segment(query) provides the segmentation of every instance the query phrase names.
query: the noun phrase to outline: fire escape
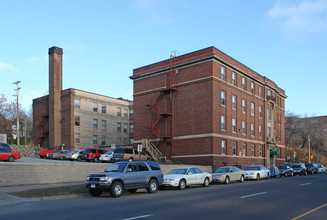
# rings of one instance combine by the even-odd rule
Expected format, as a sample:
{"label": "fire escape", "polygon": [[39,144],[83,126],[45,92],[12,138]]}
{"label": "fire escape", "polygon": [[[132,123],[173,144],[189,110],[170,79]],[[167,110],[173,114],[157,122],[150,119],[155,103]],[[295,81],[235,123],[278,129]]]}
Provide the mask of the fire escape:
{"label": "fire escape", "polygon": [[[165,89],[159,91],[158,95],[155,99],[152,104],[148,104],[147,106],[155,115],[154,120],[149,122],[148,129],[155,135],[156,139],[153,141],[146,140],[145,145],[146,148],[155,160],[166,160],[167,149],[166,148],[167,144],[171,145],[171,155],[173,155],[173,147],[174,125],[174,116],[173,118],[174,110],[174,94],[177,90],[172,87],[173,83],[173,73],[176,72],[175,67],[175,62],[177,51],[173,51],[170,57],[170,69],[169,74],[166,75],[165,84]],[[164,153],[161,152],[164,151]]]}
{"label": "fire escape", "polygon": [[41,113],[41,117],[37,120],[36,125],[39,129],[40,127],[40,133],[39,131],[38,137],[35,144],[36,146],[39,145],[42,147],[43,143],[46,138],[48,138],[48,134],[49,132],[46,126],[47,123],[48,125],[49,116],[47,112],[46,111],[42,111]]}

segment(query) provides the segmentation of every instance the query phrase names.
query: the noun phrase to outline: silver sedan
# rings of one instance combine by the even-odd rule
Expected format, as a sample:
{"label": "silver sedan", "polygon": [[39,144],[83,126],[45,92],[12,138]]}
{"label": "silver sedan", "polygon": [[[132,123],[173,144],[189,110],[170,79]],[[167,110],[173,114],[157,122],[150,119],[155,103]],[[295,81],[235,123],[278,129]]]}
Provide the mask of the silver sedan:
{"label": "silver sedan", "polygon": [[245,179],[252,179],[259,180],[263,178],[269,179],[270,175],[269,176],[269,171],[265,166],[259,165],[255,165],[253,166],[249,166],[245,168]]}
{"label": "silver sedan", "polygon": [[241,183],[244,182],[245,176],[245,171],[238,168],[234,166],[227,166],[225,167],[221,167],[217,169],[212,173],[212,177],[214,182],[218,182],[227,184],[231,182],[232,181],[240,181]]}

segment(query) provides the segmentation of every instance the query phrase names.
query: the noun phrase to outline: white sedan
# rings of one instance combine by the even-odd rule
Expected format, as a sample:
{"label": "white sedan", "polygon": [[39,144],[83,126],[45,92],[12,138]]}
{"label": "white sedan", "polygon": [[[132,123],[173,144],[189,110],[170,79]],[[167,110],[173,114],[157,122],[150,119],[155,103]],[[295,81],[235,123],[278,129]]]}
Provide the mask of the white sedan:
{"label": "white sedan", "polygon": [[105,153],[100,155],[99,161],[100,160],[102,162],[113,162],[113,152],[107,152]]}
{"label": "white sedan", "polygon": [[269,171],[265,166],[259,165],[255,165],[253,166],[249,166],[244,169],[245,171],[245,179],[252,179],[259,180],[263,178],[269,179],[270,175],[269,176]]}
{"label": "white sedan", "polygon": [[212,175],[201,170],[201,169],[194,167],[186,167],[182,168],[178,168],[171,171],[168,174],[164,175],[164,177],[163,186],[167,186],[178,187],[179,190],[185,189],[186,186],[195,185],[202,185],[205,187],[209,186],[209,184],[212,180]]}

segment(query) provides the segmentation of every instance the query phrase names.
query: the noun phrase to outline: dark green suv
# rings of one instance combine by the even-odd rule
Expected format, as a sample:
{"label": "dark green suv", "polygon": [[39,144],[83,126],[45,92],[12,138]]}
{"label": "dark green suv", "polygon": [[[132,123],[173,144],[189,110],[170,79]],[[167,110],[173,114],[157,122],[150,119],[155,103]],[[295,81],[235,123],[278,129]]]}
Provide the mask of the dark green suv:
{"label": "dark green suv", "polygon": [[86,182],[86,186],[89,190],[89,192],[92,196],[96,197],[101,195],[103,191],[109,191],[113,197],[120,197],[125,189],[126,190],[131,193],[135,193],[138,189],[142,188],[146,188],[149,193],[153,193],[156,192],[163,182],[163,174],[161,168],[157,162],[149,161],[124,161],[118,162],[111,165],[102,173],[98,174],[91,174],[87,176]]}

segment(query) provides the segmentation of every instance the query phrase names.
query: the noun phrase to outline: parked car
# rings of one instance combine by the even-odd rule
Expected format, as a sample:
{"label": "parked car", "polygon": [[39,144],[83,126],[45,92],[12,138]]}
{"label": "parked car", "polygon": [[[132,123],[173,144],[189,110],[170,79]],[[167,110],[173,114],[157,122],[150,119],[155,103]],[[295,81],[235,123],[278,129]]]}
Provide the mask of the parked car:
{"label": "parked car", "polygon": [[124,190],[126,190],[131,193],[135,193],[138,189],[142,188],[146,188],[149,193],[155,193],[158,189],[158,187],[162,185],[163,181],[163,174],[161,168],[157,162],[149,161],[135,161],[131,162],[125,161],[121,161],[123,162],[118,162],[111,165],[106,169],[104,173],[88,175],[86,181],[86,186],[89,190],[89,192],[92,196],[96,197],[101,195],[103,191],[109,191],[113,197],[117,197],[121,196]]}
{"label": "parked car", "polygon": [[125,160],[132,161],[136,160],[139,161],[149,161],[151,160],[151,156],[146,152],[137,152],[139,151],[135,149],[121,148],[116,148],[113,155],[113,161],[121,161]]}
{"label": "parked car", "polygon": [[102,162],[113,162],[113,152],[107,152],[105,153],[101,155],[100,154],[99,160]]}
{"label": "parked car", "polygon": [[313,174],[318,173],[318,165],[315,163],[307,163],[309,164],[305,164],[305,165],[307,169],[308,174]]}
{"label": "parked car", "polygon": [[292,170],[293,168],[294,175],[305,175],[305,177],[308,173],[307,172],[306,166],[302,163],[297,163],[295,164],[291,164]]}
{"label": "parked car", "polygon": [[268,169],[264,166],[260,165],[252,165],[254,166],[249,166],[244,169],[245,171],[245,179],[252,179],[259,180],[263,178],[269,179],[270,178],[270,174]]}
{"label": "parked car", "polygon": [[326,173],[326,168],[322,165],[318,165],[318,173]]}
{"label": "parked car", "polygon": [[12,151],[12,149],[10,145],[6,143],[0,143],[0,149],[6,149],[10,151],[11,153]]}
{"label": "parked car", "polygon": [[61,160],[66,159],[67,155],[67,153],[71,152],[67,150],[60,150],[56,151],[52,156],[52,159],[59,159]]}
{"label": "parked car", "polygon": [[83,152],[82,159],[88,161],[99,162],[99,159],[100,155],[105,153],[108,151],[101,149],[85,149]]}
{"label": "parked car", "polygon": [[228,166],[224,167],[221,167],[215,170],[212,174],[212,178],[213,182],[218,182],[227,184],[234,181],[240,181],[241,183],[244,182],[245,176],[245,171],[238,168],[234,166]]}
{"label": "parked car", "polygon": [[54,154],[55,153],[47,153],[45,158],[48,159],[52,159]]}
{"label": "parked car", "polygon": [[279,171],[279,175],[282,176],[286,177],[288,176],[292,176],[294,175],[294,171],[293,170],[290,166],[286,165],[284,166],[278,166]]}
{"label": "parked car", "polygon": [[273,167],[269,168],[269,171],[270,177],[278,177],[279,175],[279,169],[275,166],[271,166]]}
{"label": "parked car", "polygon": [[16,159],[20,159],[21,157],[19,152],[12,152],[12,150],[10,149],[4,148],[0,148],[0,160],[6,160],[4,161],[14,162]]}
{"label": "parked car", "polygon": [[201,169],[194,167],[185,167],[181,168],[178,168],[171,171],[168,174],[164,175],[163,187],[164,186],[168,186],[177,187],[181,190],[185,189],[186,186],[195,185],[202,185],[205,187],[209,186],[209,185],[212,180],[212,175],[201,170]]}
{"label": "parked car", "polygon": [[83,151],[72,151],[68,153],[67,152],[66,159],[71,160],[78,160],[79,157],[79,161],[80,161],[82,157]]}

